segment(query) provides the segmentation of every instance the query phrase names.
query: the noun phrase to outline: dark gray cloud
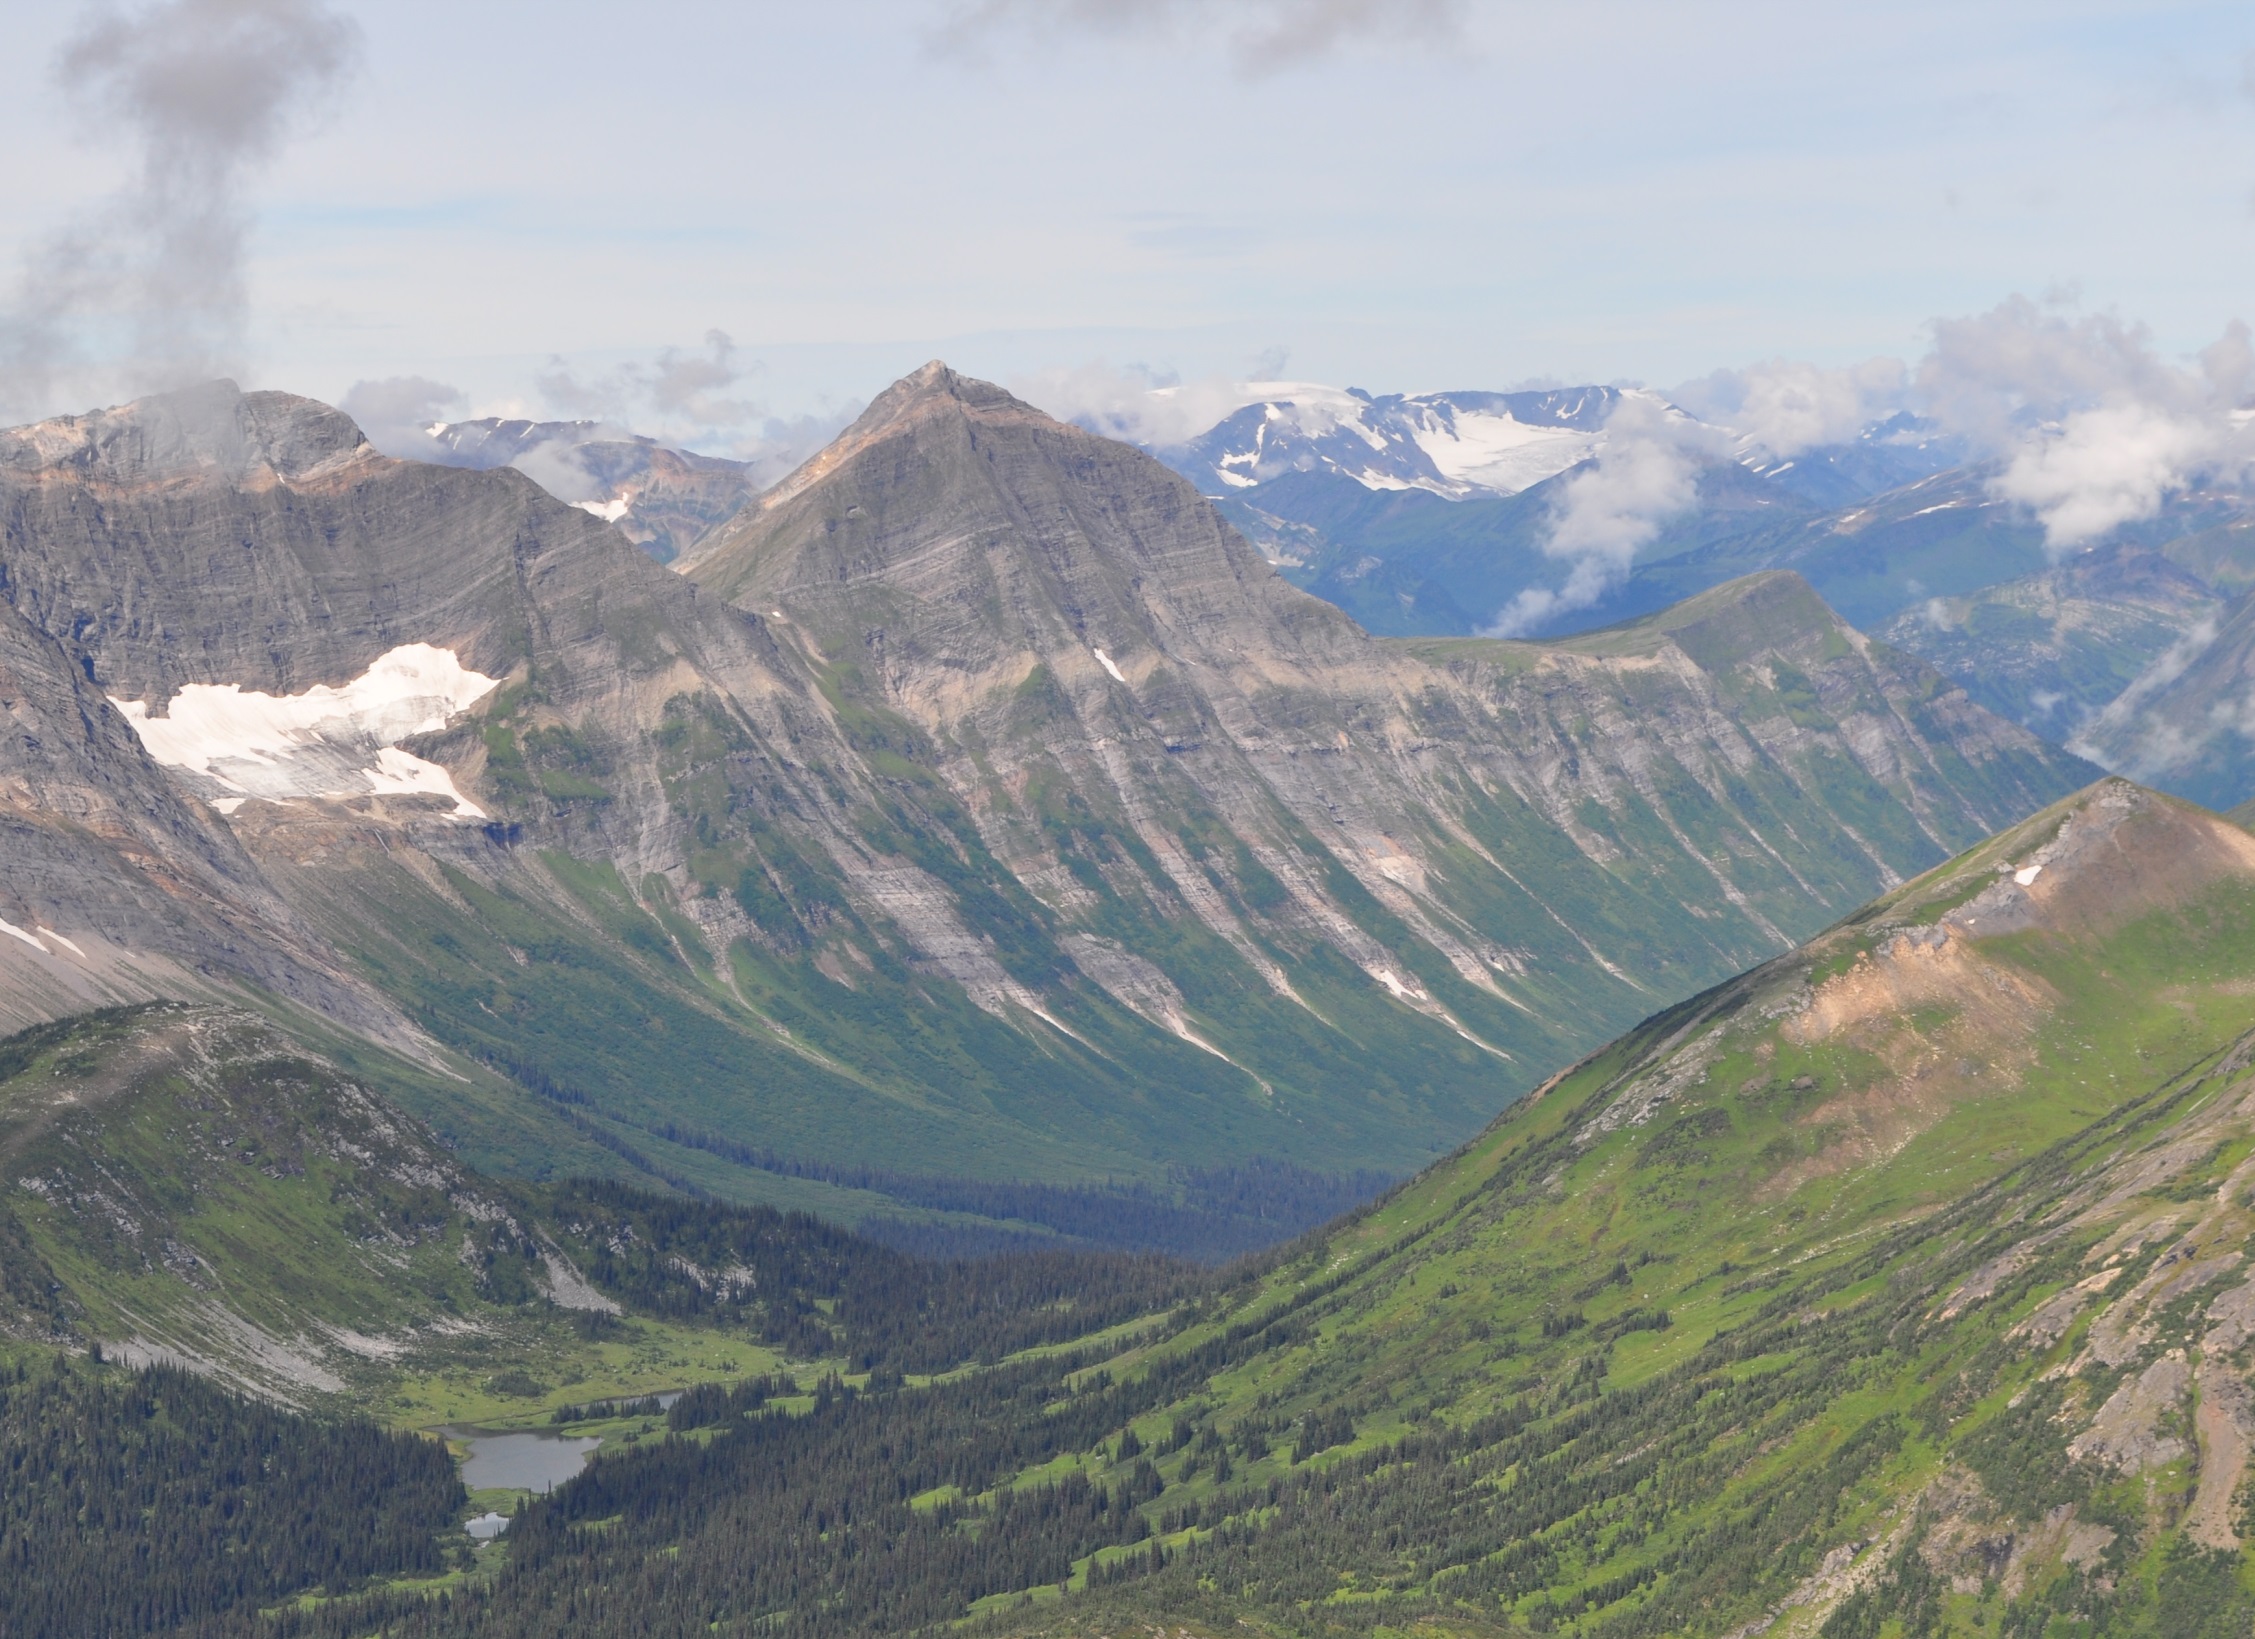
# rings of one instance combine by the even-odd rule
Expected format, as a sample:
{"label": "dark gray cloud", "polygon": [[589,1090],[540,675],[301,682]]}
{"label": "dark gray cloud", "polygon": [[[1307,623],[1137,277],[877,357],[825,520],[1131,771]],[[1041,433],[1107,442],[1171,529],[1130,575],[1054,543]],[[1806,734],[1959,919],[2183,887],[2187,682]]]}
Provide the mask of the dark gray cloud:
{"label": "dark gray cloud", "polygon": [[246,183],[306,115],[320,113],[357,60],[358,29],[317,0],[164,0],[131,12],[101,6],[66,40],[54,74],[88,134],[132,143],[134,171],[117,194],[28,252],[17,292],[0,319],[0,389],[18,409],[69,391],[137,391],[239,370],[249,305],[244,264],[251,219]]}
{"label": "dark gray cloud", "polygon": [[956,0],[933,35],[935,45],[945,51],[976,52],[996,38],[1013,33],[1052,37],[1073,32],[1117,35],[1162,33],[1222,42],[1237,70],[1256,77],[1327,55],[1345,46],[1366,43],[1447,47],[1464,45],[1464,0]]}

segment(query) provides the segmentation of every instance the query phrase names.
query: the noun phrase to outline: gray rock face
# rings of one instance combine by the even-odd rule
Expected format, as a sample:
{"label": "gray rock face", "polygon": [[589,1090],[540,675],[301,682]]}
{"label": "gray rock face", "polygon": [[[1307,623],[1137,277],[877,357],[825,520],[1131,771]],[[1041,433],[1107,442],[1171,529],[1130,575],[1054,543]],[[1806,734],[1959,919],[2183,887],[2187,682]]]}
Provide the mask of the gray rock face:
{"label": "gray rock face", "polygon": [[[1285,582],[1186,484],[1151,460],[934,365],[892,388],[834,445],[717,533],[681,577],[521,476],[389,461],[325,406],[221,386],[0,435],[0,646],[26,679],[9,820],[44,838],[6,882],[31,918],[301,1000],[356,1028],[427,1036],[570,1107],[657,1175],[767,1168],[767,1153],[915,1172],[1074,1179],[1271,1154],[1322,1168],[1413,1166],[1621,1025],[1759,958],[2086,778],[2085,768],[1977,708],[1917,661],[1852,634],[1792,575],[1756,577],[1635,626],[1565,644],[1383,643]],[[390,747],[485,810],[468,821],[420,775],[357,796],[197,801],[223,787],[153,762],[109,696],[164,724],[192,686],[287,698],[349,687],[417,644],[496,682],[459,714]]]}
{"label": "gray rock face", "polygon": [[11,1028],[103,1003],[198,993],[201,983],[245,979],[397,1044],[411,1034],[391,1006],[346,967],[276,894],[218,815],[179,791],[85,674],[84,659],[0,603],[0,878],[0,914],[14,929],[0,950],[0,1019]]}

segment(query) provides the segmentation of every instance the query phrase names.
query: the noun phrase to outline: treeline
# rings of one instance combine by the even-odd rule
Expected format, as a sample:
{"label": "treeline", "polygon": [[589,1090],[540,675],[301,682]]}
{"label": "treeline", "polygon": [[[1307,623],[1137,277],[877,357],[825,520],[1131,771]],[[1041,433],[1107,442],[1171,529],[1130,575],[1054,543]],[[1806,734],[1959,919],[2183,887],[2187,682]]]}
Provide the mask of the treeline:
{"label": "treeline", "polygon": [[1081,1251],[1024,1253],[990,1260],[939,1263],[910,1256],[805,1214],[661,1196],[609,1181],[580,1180],[546,1193],[541,1210],[561,1244],[598,1288],[630,1309],[666,1318],[741,1323],[800,1359],[844,1354],[856,1369],[922,1374],[971,1361],[990,1362],[1028,1346],[1062,1342],[1140,1314],[1155,1312],[1208,1289],[1217,1277],[1199,1266],[1152,1255]]}
{"label": "treeline", "polygon": [[446,1568],[440,1534],[450,1532],[466,1495],[442,1444],[358,1420],[319,1422],[243,1398],[170,1366],[128,1373],[58,1357],[0,1369],[0,1634],[77,1639],[214,1629],[308,1590],[343,1592],[380,1577],[435,1574]]}
{"label": "treeline", "polygon": [[[1373,1199],[1396,1180],[1374,1169],[1328,1174],[1264,1156],[1216,1168],[1172,1168],[1166,1191],[1142,1181],[1075,1186],[1016,1181],[991,1181],[804,1160],[665,1122],[648,1129],[657,1137],[760,1170],[888,1196],[904,1205],[1037,1226],[1091,1248],[1152,1252],[1216,1263],[1284,1241]],[[1004,1229],[964,1231],[877,1214],[859,1225],[864,1234],[921,1255],[993,1255],[1037,1248],[1038,1236]]]}

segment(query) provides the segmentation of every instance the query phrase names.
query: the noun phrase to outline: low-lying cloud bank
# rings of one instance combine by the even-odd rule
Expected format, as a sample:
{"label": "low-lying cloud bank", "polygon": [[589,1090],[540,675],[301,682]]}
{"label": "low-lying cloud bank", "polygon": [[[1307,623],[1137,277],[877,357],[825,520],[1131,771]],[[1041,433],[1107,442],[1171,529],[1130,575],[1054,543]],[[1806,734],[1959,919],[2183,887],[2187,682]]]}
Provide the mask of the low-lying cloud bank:
{"label": "low-lying cloud bank", "polygon": [[[2171,496],[2200,484],[2241,487],[2255,474],[2255,352],[2247,325],[2234,320],[2217,341],[2187,362],[2163,357],[2145,326],[2015,295],[1982,315],[1933,321],[1931,349],[1915,363],[1881,357],[1836,370],[1781,360],[1714,374],[1669,393],[1670,401],[1735,435],[1736,451],[1787,460],[1820,446],[1844,443],[1892,415],[1913,414],[1929,429],[1961,440],[1971,458],[1990,464],[1990,493],[2023,507],[2039,521],[2054,559],[2096,543],[2120,526],[2154,516]],[[1691,504],[1688,482],[1697,462],[1715,456],[1648,414],[1624,420],[1635,400],[1625,398],[1608,431],[1641,451],[1577,475],[1568,483],[1547,548],[1573,565],[1554,611],[1594,602],[1628,573],[1618,542],[1641,529],[1645,540]]]}

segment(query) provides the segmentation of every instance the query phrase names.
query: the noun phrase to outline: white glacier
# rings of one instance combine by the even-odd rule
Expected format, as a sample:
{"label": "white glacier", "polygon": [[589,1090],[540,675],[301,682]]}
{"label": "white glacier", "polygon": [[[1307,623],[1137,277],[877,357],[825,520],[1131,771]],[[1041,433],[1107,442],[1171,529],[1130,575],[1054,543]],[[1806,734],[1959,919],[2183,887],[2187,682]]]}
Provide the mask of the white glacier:
{"label": "white glacier", "polygon": [[1429,413],[1420,419],[1413,439],[1450,484],[1508,496],[1563,471],[1590,457],[1602,442],[1602,433],[1524,423],[1508,415],[1459,411],[1447,420]]}
{"label": "white glacier", "polygon": [[156,761],[186,772],[225,813],[244,799],[422,793],[449,798],[458,817],[483,818],[483,810],[459,793],[446,769],[398,749],[399,741],[438,729],[494,689],[500,680],[466,669],[453,651],[419,643],[394,648],[343,687],[319,685],[296,695],[277,696],[226,684],[192,684],[182,688],[159,718],[145,702],[113,699]]}

